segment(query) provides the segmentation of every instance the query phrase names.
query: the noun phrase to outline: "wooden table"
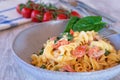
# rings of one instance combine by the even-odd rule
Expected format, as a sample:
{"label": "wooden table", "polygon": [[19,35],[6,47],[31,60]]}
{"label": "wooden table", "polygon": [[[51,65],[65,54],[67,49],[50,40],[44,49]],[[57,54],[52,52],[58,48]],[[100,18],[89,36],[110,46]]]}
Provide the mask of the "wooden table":
{"label": "wooden table", "polygon": [[[35,77],[26,72],[19,66],[17,64],[14,60],[13,57],[11,47],[12,42],[17,34],[21,31],[25,29],[30,27],[30,26],[34,24],[35,23],[27,23],[29,24],[25,24],[17,27],[16,28],[3,31],[0,31],[0,56],[1,54],[0,59],[0,80],[38,80]],[[120,19],[120,3],[119,5],[120,1],[120,0],[98,0],[100,1],[96,0],[80,0],[92,6],[92,7],[96,7],[95,8],[104,12],[120,20],[119,17]],[[112,79],[110,80],[120,80],[120,73],[119,75]],[[40,78],[39,80],[41,80]]]}

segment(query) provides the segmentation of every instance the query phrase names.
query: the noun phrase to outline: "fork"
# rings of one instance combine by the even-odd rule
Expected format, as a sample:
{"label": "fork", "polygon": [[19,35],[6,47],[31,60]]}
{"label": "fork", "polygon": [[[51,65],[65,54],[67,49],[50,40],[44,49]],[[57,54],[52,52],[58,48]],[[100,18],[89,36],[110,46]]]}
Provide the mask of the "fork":
{"label": "fork", "polygon": [[103,12],[93,8],[90,6],[79,0],[76,0],[77,4],[77,6],[82,8],[89,12],[93,13],[94,15],[98,15],[103,17],[104,19],[113,23],[117,22],[119,20]]}
{"label": "fork", "polygon": [[114,23],[118,21],[119,20],[109,15],[102,12],[91,7],[83,2],[79,0],[75,0],[74,2],[68,2],[64,0],[59,0],[60,3],[64,6],[77,11],[81,14],[82,12],[83,17],[85,15],[86,16],[95,15],[102,16],[105,21],[112,23]]}
{"label": "fork", "polygon": [[116,22],[116,23],[109,24],[108,23],[106,27],[99,31],[100,36],[104,38],[110,37],[112,35],[116,34],[120,34],[120,22]]}
{"label": "fork", "polygon": [[68,2],[64,0],[59,0],[59,1],[61,4],[63,6],[76,11],[81,14],[83,15],[81,16],[89,16],[90,15],[86,10],[79,6],[78,5],[76,0],[73,2]]}

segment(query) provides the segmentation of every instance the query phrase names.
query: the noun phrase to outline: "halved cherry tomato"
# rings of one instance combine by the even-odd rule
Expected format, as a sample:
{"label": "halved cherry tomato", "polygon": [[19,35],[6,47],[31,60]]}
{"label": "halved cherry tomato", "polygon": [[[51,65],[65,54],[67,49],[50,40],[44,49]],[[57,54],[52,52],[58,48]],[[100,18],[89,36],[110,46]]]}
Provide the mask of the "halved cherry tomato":
{"label": "halved cherry tomato", "polygon": [[58,14],[57,16],[57,20],[66,19],[67,19],[67,15],[65,14]]}
{"label": "halved cherry tomato", "polygon": [[76,47],[76,49],[72,51],[72,55],[78,58],[79,58],[85,55],[85,54],[87,47],[88,46],[83,45],[85,46],[80,46]]}
{"label": "halved cherry tomato", "polygon": [[22,10],[25,6],[25,4],[18,4],[16,8],[17,11],[20,15]]}
{"label": "halved cherry tomato", "polygon": [[37,10],[33,10],[31,14],[32,22],[38,22],[42,21],[42,17],[41,12]]}
{"label": "halved cherry tomato", "polygon": [[79,13],[75,11],[71,11],[70,15],[71,13],[71,16],[74,16],[81,17]]}
{"label": "halved cherry tomato", "polygon": [[52,20],[53,19],[53,15],[50,11],[46,11],[48,12],[45,12],[43,18],[43,22]]}
{"label": "halved cherry tomato", "polygon": [[30,18],[31,17],[32,9],[25,7],[23,8],[21,13],[24,18]]}

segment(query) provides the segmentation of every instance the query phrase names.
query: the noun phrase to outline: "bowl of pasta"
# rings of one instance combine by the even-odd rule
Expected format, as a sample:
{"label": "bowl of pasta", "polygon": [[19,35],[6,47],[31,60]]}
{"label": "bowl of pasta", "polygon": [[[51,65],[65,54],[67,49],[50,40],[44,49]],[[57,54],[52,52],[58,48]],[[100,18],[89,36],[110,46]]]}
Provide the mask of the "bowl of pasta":
{"label": "bowl of pasta", "polygon": [[[105,24],[105,23],[101,21],[101,17],[96,16],[98,17],[89,16],[79,20],[78,18],[74,17],[71,20],[53,21],[42,23],[37,24],[32,27],[20,32],[13,42],[12,48],[14,54],[14,58],[19,65],[25,70],[27,71],[38,79],[45,80],[49,80],[47,79],[54,80],[68,80],[66,79],[73,80],[108,80],[114,77],[119,73],[120,73],[120,64],[119,66],[120,60],[120,35],[118,34],[112,35],[109,37],[105,38],[101,37],[99,32],[98,31],[98,27],[100,31],[100,29],[104,28]],[[97,27],[97,29],[91,27],[96,26],[96,23],[100,23]],[[88,29],[88,22],[90,27]],[[83,28],[83,23],[85,28]],[[87,27],[85,26],[87,23]]]}

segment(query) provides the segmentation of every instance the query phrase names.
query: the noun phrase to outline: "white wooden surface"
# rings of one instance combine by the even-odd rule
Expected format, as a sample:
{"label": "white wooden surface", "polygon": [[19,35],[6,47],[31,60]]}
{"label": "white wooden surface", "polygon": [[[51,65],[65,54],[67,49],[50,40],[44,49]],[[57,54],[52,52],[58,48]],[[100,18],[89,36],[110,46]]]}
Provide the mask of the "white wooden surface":
{"label": "white wooden surface", "polygon": [[[34,24],[32,23],[28,23],[30,24],[26,24],[16,27],[16,28],[3,31],[0,31],[0,80],[37,80],[36,78],[28,73],[21,69],[14,60],[12,54],[13,54],[11,49],[11,45],[14,38],[19,32],[25,29],[30,27],[30,26]],[[97,9],[102,11],[110,15],[111,15],[116,18],[120,20],[119,17],[120,19],[120,3],[119,5],[120,1],[120,0],[80,0],[96,8]],[[120,73],[119,75],[112,79],[110,80],[120,80]],[[41,80],[40,78],[39,80]]]}

